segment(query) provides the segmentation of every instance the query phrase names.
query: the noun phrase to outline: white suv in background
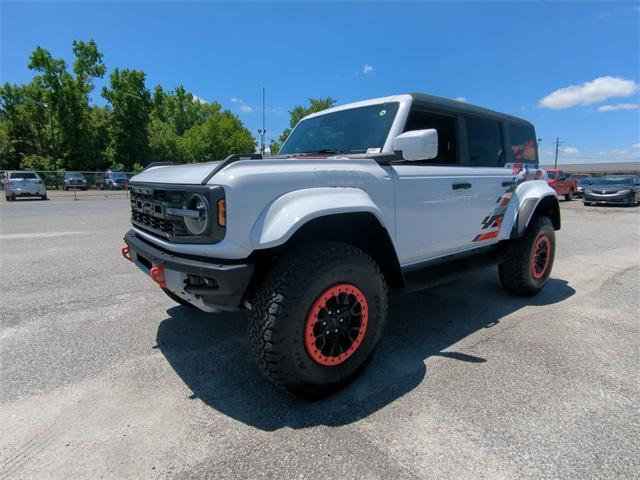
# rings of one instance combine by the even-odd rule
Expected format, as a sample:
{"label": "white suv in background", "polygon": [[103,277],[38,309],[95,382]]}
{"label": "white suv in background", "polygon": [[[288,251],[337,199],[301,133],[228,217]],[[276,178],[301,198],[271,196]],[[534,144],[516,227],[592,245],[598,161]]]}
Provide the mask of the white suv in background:
{"label": "white suv in background", "polygon": [[6,176],[3,181],[4,183],[5,197],[7,201],[13,201],[19,197],[39,197],[43,200],[47,199],[46,187],[43,181],[36,172],[29,171],[7,171]]}

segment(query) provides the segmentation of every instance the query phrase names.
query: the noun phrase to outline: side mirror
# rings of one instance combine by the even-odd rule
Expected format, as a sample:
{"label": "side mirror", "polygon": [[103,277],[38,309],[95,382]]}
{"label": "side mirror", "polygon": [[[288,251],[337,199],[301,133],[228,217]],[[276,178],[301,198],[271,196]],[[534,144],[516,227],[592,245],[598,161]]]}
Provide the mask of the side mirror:
{"label": "side mirror", "polygon": [[436,129],[426,129],[406,132],[396,137],[393,142],[393,151],[401,150],[404,159],[409,161],[428,160],[436,158],[438,153],[438,137]]}

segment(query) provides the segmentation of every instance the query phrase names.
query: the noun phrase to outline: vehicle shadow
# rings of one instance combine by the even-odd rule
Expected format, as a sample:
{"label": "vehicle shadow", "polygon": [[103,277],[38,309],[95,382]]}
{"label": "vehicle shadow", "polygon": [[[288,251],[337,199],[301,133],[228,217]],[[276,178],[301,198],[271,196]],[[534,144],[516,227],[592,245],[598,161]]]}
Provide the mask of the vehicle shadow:
{"label": "vehicle shadow", "polygon": [[464,362],[481,363],[491,360],[459,351],[447,350],[455,343],[481,329],[494,327],[505,316],[528,305],[548,305],[563,301],[576,293],[565,280],[551,279],[543,291],[534,298],[513,297],[501,290],[495,269],[482,270],[470,276],[424,292],[409,294],[397,294],[391,299],[389,320],[378,352],[366,370],[353,384],[337,394],[318,402],[307,402],[293,397],[273,387],[259,372],[249,357],[246,333],[247,313],[224,313],[213,315],[178,306],[168,310],[169,317],[158,326],[157,346],[177,373],[194,394],[190,398],[198,398],[220,412],[244,423],[266,431],[272,431],[283,427],[302,428],[318,425],[338,426],[351,423],[372,414],[415,388],[427,374],[426,359],[433,356],[441,356]]}

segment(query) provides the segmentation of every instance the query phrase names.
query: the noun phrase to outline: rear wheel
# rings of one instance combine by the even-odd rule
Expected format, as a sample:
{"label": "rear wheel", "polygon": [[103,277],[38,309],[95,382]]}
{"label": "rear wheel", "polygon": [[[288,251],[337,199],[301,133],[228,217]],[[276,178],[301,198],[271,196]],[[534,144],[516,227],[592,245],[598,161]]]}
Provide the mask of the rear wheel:
{"label": "rear wheel", "polygon": [[570,189],[568,193],[564,195],[566,201],[572,201],[573,199],[574,192],[573,189]]}
{"label": "rear wheel", "polygon": [[45,194],[40,196],[41,200],[48,200],[47,194],[45,192]]}
{"label": "rear wheel", "polygon": [[532,219],[523,236],[515,240],[511,240],[507,246],[505,261],[499,265],[499,275],[502,286],[511,293],[518,295],[529,296],[534,295],[540,291],[546,283],[552,270],[555,253],[555,233],[551,220],[545,216],[539,216]]}
{"label": "rear wheel", "polygon": [[378,344],[387,315],[388,304],[386,282],[377,264],[366,253],[349,245],[329,242],[306,245],[280,259],[268,273],[257,290],[252,303],[252,311],[249,324],[249,335],[251,350],[258,366],[273,383],[305,398],[318,398],[330,394],[347,385],[363,370]]}

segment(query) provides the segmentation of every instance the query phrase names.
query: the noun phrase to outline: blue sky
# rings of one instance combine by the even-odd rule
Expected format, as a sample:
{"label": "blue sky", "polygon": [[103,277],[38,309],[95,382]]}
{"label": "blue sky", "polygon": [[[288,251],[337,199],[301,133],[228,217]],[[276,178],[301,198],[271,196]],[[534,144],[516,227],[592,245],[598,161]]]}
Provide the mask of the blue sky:
{"label": "blue sky", "polygon": [[[256,137],[261,124],[261,86],[267,87],[267,137],[277,136],[288,123],[287,110],[311,97],[332,96],[342,103],[378,96],[417,91],[453,98],[461,97],[472,103],[532,120],[542,140],[543,162],[551,158],[551,146],[556,135],[564,139],[561,162],[638,160],[640,156],[640,46],[640,11],[638,2],[499,2],[325,3],[99,2],[1,2],[1,80],[18,83],[27,82],[33,74],[26,68],[28,56],[37,44],[50,50],[54,56],[70,60],[72,39],[96,39],[108,68],[125,67],[144,70],[149,88],[159,83],[168,89],[180,84],[206,101],[216,100],[237,113]],[[97,103],[104,103],[97,88],[94,96]]]}

